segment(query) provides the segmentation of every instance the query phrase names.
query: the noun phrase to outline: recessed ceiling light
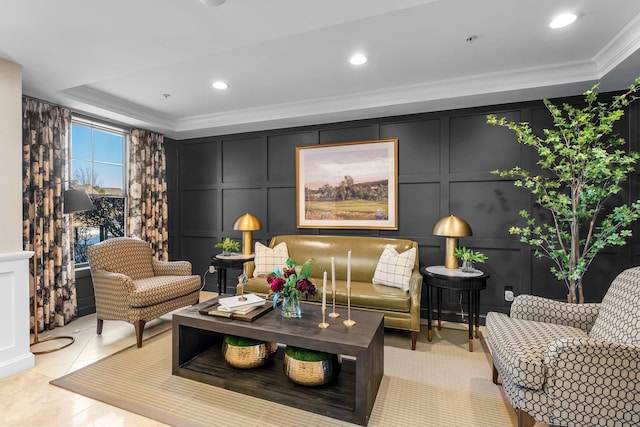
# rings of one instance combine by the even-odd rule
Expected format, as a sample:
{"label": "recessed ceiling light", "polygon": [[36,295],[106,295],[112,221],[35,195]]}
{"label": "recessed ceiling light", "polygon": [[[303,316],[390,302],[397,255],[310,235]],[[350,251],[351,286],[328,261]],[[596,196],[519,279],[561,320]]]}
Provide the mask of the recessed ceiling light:
{"label": "recessed ceiling light", "polygon": [[211,7],[215,7],[223,4],[227,0],[200,0],[200,1],[203,5]]}
{"label": "recessed ceiling light", "polygon": [[577,18],[576,14],[566,13],[557,16],[553,19],[549,25],[550,28],[555,29],[565,27],[573,23]]}
{"label": "recessed ceiling light", "polygon": [[211,85],[215,88],[218,89],[223,90],[228,88],[228,84],[222,81],[216,81]]}
{"label": "recessed ceiling light", "polygon": [[362,54],[356,54],[352,56],[351,56],[349,60],[350,63],[354,65],[361,65],[367,62],[367,57]]}

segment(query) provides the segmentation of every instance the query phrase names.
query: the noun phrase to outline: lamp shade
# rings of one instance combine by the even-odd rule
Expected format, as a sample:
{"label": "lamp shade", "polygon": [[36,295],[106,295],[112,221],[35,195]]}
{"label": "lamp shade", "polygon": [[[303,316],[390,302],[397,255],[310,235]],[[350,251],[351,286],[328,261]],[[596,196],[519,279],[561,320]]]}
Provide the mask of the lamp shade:
{"label": "lamp shade", "polygon": [[63,194],[63,213],[66,214],[91,210],[93,210],[94,206],[91,200],[85,191],[80,189],[68,189]]}
{"label": "lamp shade", "polygon": [[256,217],[248,213],[242,215],[236,219],[233,225],[233,230],[249,231],[260,230],[262,226],[260,220]]}
{"label": "lamp shade", "polygon": [[437,221],[433,228],[433,233],[434,235],[450,237],[457,237],[472,236],[472,230],[469,224],[464,220],[451,214],[450,216],[444,217]]}
{"label": "lamp shade", "polygon": [[233,225],[233,230],[239,230],[243,231],[243,254],[246,256],[250,256],[252,253],[252,231],[261,229],[262,225],[258,218],[248,213],[247,213],[237,218]]}

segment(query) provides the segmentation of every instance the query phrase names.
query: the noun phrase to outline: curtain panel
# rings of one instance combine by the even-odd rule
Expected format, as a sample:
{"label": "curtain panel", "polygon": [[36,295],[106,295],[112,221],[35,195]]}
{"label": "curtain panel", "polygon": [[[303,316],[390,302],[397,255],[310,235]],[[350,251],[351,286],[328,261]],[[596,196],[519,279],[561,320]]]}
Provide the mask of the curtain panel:
{"label": "curtain panel", "polygon": [[154,254],[158,260],[168,261],[168,217],[166,171],[166,162],[163,141],[163,135],[143,130],[133,129],[130,134],[128,169],[129,184],[128,199],[128,232],[130,236],[138,237],[150,243]]}
{"label": "curtain panel", "polygon": [[[69,217],[63,214],[62,195],[68,174],[68,159],[67,152],[69,145],[71,114],[70,110],[23,96],[23,249],[34,251],[31,267],[30,284],[31,329],[37,323],[38,331],[49,330],[66,324],[77,316],[77,306],[74,269],[69,229]],[[33,312],[34,303],[33,298],[38,298],[36,318]]]}

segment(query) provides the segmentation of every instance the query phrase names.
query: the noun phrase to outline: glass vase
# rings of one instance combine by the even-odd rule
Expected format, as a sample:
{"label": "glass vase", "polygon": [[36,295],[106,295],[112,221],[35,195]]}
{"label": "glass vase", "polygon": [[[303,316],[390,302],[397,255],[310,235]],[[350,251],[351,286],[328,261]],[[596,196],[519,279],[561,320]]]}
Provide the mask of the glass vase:
{"label": "glass vase", "polygon": [[299,298],[296,294],[291,294],[291,295],[283,297],[282,307],[281,309],[282,317],[287,318],[301,318],[301,311]]}
{"label": "glass vase", "polygon": [[472,273],[476,270],[474,270],[473,262],[471,261],[465,261],[463,260],[461,269],[463,272]]}

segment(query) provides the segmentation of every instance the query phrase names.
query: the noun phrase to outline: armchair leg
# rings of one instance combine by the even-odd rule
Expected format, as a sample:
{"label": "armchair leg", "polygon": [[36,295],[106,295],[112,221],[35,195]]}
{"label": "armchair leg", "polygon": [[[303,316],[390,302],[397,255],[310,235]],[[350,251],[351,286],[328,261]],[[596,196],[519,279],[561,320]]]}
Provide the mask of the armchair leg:
{"label": "armchair leg", "polygon": [[135,334],[136,334],[137,348],[141,348],[142,346],[142,341],[144,328],[145,324],[145,320],[139,320],[134,322]]}
{"label": "armchair leg", "polygon": [[98,317],[97,322],[97,335],[101,335],[103,327],[103,319],[99,319]]}
{"label": "armchair leg", "polygon": [[492,367],[492,382],[497,385],[501,385],[500,384],[498,381],[498,372],[495,366],[495,364],[493,364]]}
{"label": "armchair leg", "polygon": [[518,427],[532,427],[536,424],[536,420],[530,415],[526,412],[522,410],[518,409],[516,409],[516,410],[518,417]]}
{"label": "armchair leg", "polygon": [[411,350],[415,350],[416,346],[418,332],[416,331],[411,331]]}

